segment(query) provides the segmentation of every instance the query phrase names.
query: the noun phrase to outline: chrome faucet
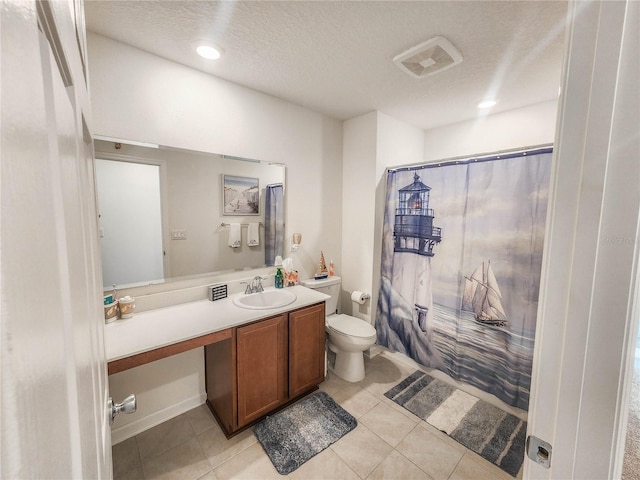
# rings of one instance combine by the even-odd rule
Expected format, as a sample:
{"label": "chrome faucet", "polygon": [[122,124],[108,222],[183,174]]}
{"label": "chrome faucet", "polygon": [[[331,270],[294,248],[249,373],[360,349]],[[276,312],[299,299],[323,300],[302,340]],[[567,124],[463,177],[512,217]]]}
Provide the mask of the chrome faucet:
{"label": "chrome faucet", "polygon": [[262,292],[265,290],[264,289],[261,282],[264,278],[260,276],[255,276],[252,283],[251,289],[252,293]]}
{"label": "chrome faucet", "polygon": [[265,279],[267,277],[255,276],[251,284],[247,282],[240,282],[241,284],[245,284],[247,285],[244,293],[247,294],[262,292],[264,291],[263,285],[262,285],[261,281]]}

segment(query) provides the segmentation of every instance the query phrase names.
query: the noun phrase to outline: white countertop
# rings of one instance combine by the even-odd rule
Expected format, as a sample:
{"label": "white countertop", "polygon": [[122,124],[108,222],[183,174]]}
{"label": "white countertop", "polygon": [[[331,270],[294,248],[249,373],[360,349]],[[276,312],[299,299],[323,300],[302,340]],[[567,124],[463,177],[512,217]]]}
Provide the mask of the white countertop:
{"label": "white countertop", "polygon": [[[203,300],[171,306],[136,314],[132,318],[117,320],[105,326],[105,340],[107,361],[113,361],[219,331],[324,301],[330,297],[324,294],[302,286],[286,287],[297,296],[296,301],[283,307],[270,309],[252,310],[239,307],[232,303],[232,297],[245,293],[234,294],[224,299],[215,301]],[[273,286],[264,289],[271,290]]]}

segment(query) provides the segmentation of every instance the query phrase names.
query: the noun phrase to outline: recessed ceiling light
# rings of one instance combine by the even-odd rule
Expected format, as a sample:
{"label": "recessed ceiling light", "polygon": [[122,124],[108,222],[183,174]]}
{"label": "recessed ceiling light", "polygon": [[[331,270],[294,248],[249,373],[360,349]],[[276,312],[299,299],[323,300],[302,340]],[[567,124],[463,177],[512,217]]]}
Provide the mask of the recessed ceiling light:
{"label": "recessed ceiling light", "polygon": [[490,108],[496,105],[497,102],[494,100],[487,100],[483,101],[477,105],[477,108],[481,109],[485,109]]}
{"label": "recessed ceiling light", "polygon": [[220,58],[221,54],[221,49],[208,45],[201,45],[196,48],[197,54],[204,58],[214,60]]}

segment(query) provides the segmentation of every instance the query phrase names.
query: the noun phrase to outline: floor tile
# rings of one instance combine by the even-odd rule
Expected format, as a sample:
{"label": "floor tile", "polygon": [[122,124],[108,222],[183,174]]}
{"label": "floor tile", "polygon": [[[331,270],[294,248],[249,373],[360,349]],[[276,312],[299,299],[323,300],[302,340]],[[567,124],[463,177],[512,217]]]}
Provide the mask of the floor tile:
{"label": "floor tile", "polygon": [[353,384],[342,379],[333,373],[334,372],[328,371],[324,381],[319,386],[320,390],[324,391],[328,394],[332,396],[336,391]]}
{"label": "floor tile", "polygon": [[[115,480],[168,479],[202,480],[243,479],[336,479],[355,480],[359,479],[474,480],[514,480],[511,476],[386,397],[383,394],[412,372],[414,368],[391,356],[382,354],[365,361],[367,373],[365,379],[356,383],[349,383],[330,372],[319,388],[328,393],[344,408],[358,419],[358,427],[334,444],[285,477],[278,474],[250,428],[227,440],[207,406],[203,405],[112,447]],[[522,468],[517,478],[522,479]]]}
{"label": "floor tile", "polygon": [[386,397],[381,397],[383,403],[393,408],[393,409],[416,422],[420,422],[424,420],[408,410],[402,406],[391,400]]}
{"label": "floor tile", "polygon": [[359,480],[360,478],[331,448],[327,448],[309,460],[293,472],[288,475],[287,478],[298,480],[316,480],[329,479],[352,480]]}
{"label": "floor tile", "polygon": [[144,462],[194,437],[195,433],[187,417],[183,414],[137,435],[136,437],[142,461]]}
{"label": "floor tile", "polygon": [[410,418],[402,414],[383,402],[380,402],[373,408],[359,419],[359,422],[366,426],[391,446],[394,447],[416,426],[418,420]]}
{"label": "floor tile", "polygon": [[506,478],[514,479],[511,476],[497,467],[493,469],[488,468],[487,462],[480,463],[469,456],[470,455],[465,454],[455,469],[450,477],[450,480],[487,480],[508,479]]}
{"label": "floor tile", "polygon": [[202,433],[197,437],[201,444],[204,452],[213,468],[216,467],[242,451],[257,442],[257,440],[251,429],[246,430],[228,439],[225,436],[220,428],[217,424]]}
{"label": "floor tile", "polygon": [[408,366],[395,361],[384,355],[378,355],[371,359],[367,359],[365,362],[366,373],[365,378],[357,384],[374,395],[382,395],[392,388],[415,370],[414,368]]}
{"label": "floor tile", "polygon": [[136,439],[137,438],[133,437],[117,444],[112,447],[113,471],[114,478],[123,478],[124,474],[141,466],[142,464]]}
{"label": "floor tile", "polygon": [[[467,450],[463,458],[464,464],[461,460],[462,468],[467,468],[464,466],[472,463],[480,466],[489,472],[491,478],[497,480],[514,480],[514,477],[509,474],[496,465],[482,457],[473,451]],[[516,478],[522,478],[522,466]],[[460,467],[460,463],[456,470]]]}
{"label": "floor tile", "polygon": [[366,413],[381,401],[380,399],[372,394],[356,385],[348,385],[348,386],[341,388],[332,395],[335,401],[357,419]]}
{"label": "floor tile", "polygon": [[391,452],[393,448],[364,425],[360,424],[354,429],[330,447],[351,469],[357,473],[360,478],[366,478]]}
{"label": "floor tile", "polygon": [[143,463],[143,468],[146,480],[196,480],[213,469],[207,460],[197,439],[194,436],[192,439],[173,448],[159,455],[148,461]]}
{"label": "floor tile", "polygon": [[278,479],[283,478],[277,471],[259,443],[255,443],[250,446],[214,469],[217,480],[233,479],[242,480],[254,480],[258,479],[263,480]]}
{"label": "floor tile", "polygon": [[460,445],[456,447],[442,440],[418,424],[400,443],[396,448],[397,451],[406,457],[436,480],[446,480],[454,470],[461,459],[466,449]]}
{"label": "floor tile", "polygon": [[195,434],[199,434],[217,425],[216,421],[207,404],[203,404],[189,411],[185,414],[191,424]]}
{"label": "floor tile", "polygon": [[401,454],[394,450],[385,459],[367,478],[367,480],[433,480],[430,476]]}
{"label": "floor tile", "polygon": [[200,477],[196,480],[217,480],[217,476],[215,475],[214,471],[211,471]]}
{"label": "floor tile", "polygon": [[144,476],[143,469],[142,465],[139,466],[122,474],[118,475],[114,475],[114,480],[141,480],[145,478]]}

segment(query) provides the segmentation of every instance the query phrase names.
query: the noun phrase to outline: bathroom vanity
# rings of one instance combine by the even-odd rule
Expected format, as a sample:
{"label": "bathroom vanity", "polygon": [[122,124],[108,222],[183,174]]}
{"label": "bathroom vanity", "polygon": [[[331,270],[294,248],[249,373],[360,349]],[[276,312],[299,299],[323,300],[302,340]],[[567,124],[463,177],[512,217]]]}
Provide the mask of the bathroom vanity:
{"label": "bathroom vanity", "polygon": [[290,311],[249,324],[233,328],[230,338],[205,346],[205,360],[207,403],[218,420],[226,435],[230,436],[269,413],[317,387],[324,379],[325,309],[322,303]]}
{"label": "bathroom vanity", "polygon": [[324,379],[325,349],[325,301],[329,296],[301,286],[286,288],[296,296],[295,301],[281,308],[250,309],[238,307],[233,300],[242,293],[217,301],[203,300],[165,307],[136,314],[133,318],[116,321],[105,326],[105,340],[109,375],[113,374],[196,348],[205,347],[205,379],[207,402],[227,436],[231,436],[264,416],[317,387]]}

